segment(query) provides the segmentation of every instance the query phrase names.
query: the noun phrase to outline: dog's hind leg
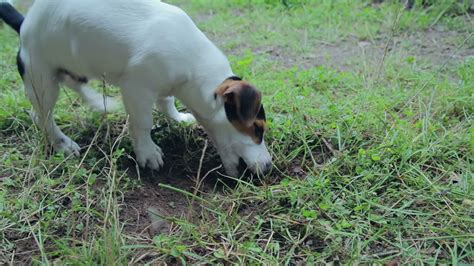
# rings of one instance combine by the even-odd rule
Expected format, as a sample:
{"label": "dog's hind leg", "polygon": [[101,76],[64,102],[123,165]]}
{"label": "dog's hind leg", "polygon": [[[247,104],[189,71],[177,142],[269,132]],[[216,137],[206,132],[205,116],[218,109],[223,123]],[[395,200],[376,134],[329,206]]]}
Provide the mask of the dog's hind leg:
{"label": "dog's hind leg", "polygon": [[170,118],[176,121],[181,122],[185,122],[192,123],[196,121],[195,117],[192,114],[188,113],[179,112],[176,107],[175,104],[175,99],[172,95],[168,97],[163,97],[158,99],[156,105],[159,111],[163,112],[164,113]]}
{"label": "dog's hind leg", "polygon": [[59,94],[59,86],[57,78],[53,71],[44,71],[48,68],[38,67],[33,69],[43,69],[39,71],[33,71],[31,67],[27,67],[24,77],[24,83],[26,92],[29,99],[33,106],[34,110],[32,117],[37,126],[45,133],[49,142],[57,152],[63,152],[67,155],[73,154],[71,155],[79,156],[80,148],[76,143],[66,136],[56,124],[53,115],[53,110]]}
{"label": "dog's hind leg", "polygon": [[95,111],[103,113],[116,111],[119,107],[119,103],[112,97],[104,95],[96,91],[88,86],[86,81],[81,81],[77,80],[70,76],[66,74],[61,74],[61,83],[76,92],[81,97],[82,101],[88,105]]}

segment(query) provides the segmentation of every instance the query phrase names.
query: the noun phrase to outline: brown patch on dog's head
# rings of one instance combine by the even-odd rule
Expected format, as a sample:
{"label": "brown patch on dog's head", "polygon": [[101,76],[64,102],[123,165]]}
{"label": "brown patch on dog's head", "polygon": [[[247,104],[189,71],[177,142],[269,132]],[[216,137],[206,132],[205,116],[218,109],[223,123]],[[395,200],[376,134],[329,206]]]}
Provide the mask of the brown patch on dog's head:
{"label": "brown patch on dog's head", "polygon": [[224,106],[227,118],[237,130],[252,137],[252,138],[258,145],[263,141],[263,135],[266,130],[266,120],[264,108],[261,104],[261,92],[256,89],[252,84],[240,80],[228,79],[221,84],[216,91],[215,96],[222,96],[224,100]]}

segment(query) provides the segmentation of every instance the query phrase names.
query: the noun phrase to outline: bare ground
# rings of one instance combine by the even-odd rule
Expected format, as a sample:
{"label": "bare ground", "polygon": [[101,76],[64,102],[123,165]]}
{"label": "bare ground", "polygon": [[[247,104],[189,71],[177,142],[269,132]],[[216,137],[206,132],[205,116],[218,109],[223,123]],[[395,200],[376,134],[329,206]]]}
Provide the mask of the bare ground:
{"label": "bare ground", "polygon": [[[423,31],[413,32],[406,32],[390,37],[390,33],[386,33],[385,37],[372,40],[360,40],[354,36],[332,43],[316,40],[308,40],[301,34],[301,45],[308,48],[303,51],[294,52],[289,46],[280,45],[261,47],[256,47],[247,43],[223,50],[228,54],[244,55],[248,50],[257,55],[265,56],[283,68],[295,67],[306,69],[319,66],[330,67],[342,71],[356,71],[360,69],[361,63],[371,66],[378,66],[384,55],[391,54],[401,58],[416,57],[417,61],[429,68],[440,66],[444,64],[457,64],[469,57],[474,57],[474,45],[472,33],[461,33],[439,25]],[[217,36],[211,32],[207,35],[220,47],[224,47],[228,43],[232,41],[232,37],[226,36]],[[204,21],[213,17],[209,15],[199,18]]]}

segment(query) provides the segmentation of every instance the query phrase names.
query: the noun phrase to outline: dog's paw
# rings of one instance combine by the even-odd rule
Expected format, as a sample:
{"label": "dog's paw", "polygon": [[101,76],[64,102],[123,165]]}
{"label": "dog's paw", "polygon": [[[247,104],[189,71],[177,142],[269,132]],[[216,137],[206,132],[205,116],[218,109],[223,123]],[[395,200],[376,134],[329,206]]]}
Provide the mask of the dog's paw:
{"label": "dog's paw", "polygon": [[196,122],[195,116],[190,113],[179,113],[177,117],[173,118],[175,120],[178,122],[182,123],[192,123]]}
{"label": "dog's paw", "polygon": [[153,170],[157,170],[164,165],[163,158],[164,156],[162,151],[161,148],[154,144],[153,144],[145,148],[135,150],[136,158],[137,161],[140,167],[144,168],[148,167]]}
{"label": "dog's paw", "polygon": [[78,157],[80,154],[80,149],[79,145],[68,137],[66,136],[62,136],[54,142],[53,147],[56,152],[63,153],[68,156],[71,155]]}

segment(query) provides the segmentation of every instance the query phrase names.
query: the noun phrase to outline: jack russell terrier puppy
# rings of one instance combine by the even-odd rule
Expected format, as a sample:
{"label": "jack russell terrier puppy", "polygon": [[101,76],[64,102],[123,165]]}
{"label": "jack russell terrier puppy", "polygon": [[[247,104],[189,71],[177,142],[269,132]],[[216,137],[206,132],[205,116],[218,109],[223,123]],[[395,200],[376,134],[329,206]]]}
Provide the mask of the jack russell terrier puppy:
{"label": "jack russell terrier puppy", "polygon": [[[55,150],[78,156],[81,148],[60,130],[54,121],[53,110],[62,84],[76,91],[84,101],[96,109],[113,109],[115,104],[112,98],[105,97],[86,86],[89,79],[105,79],[109,83],[120,87],[125,108],[129,116],[129,130],[138,164],[157,171],[163,164],[163,152],[153,141],[150,134],[153,124],[152,110],[154,105],[173,120],[191,122],[197,120],[205,129],[216,146],[227,174],[237,177],[239,161],[243,161],[253,173],[266,173],[271,167],[271,158],[263,139],[266,128],[265,112],[261,102],[261,93],[251,84],[235,76],[226,57],[197,27],[186,13],[177,7],[154,0],[36,0],[25,18],[8,3],[0,3],[0,17],[19,33],[21,43],[17,58],[18,70],[23,80],[27,95],[35,110],[33,120],[44,132]],[[193,114],[177,112],[174,97],[178,98]]]}

